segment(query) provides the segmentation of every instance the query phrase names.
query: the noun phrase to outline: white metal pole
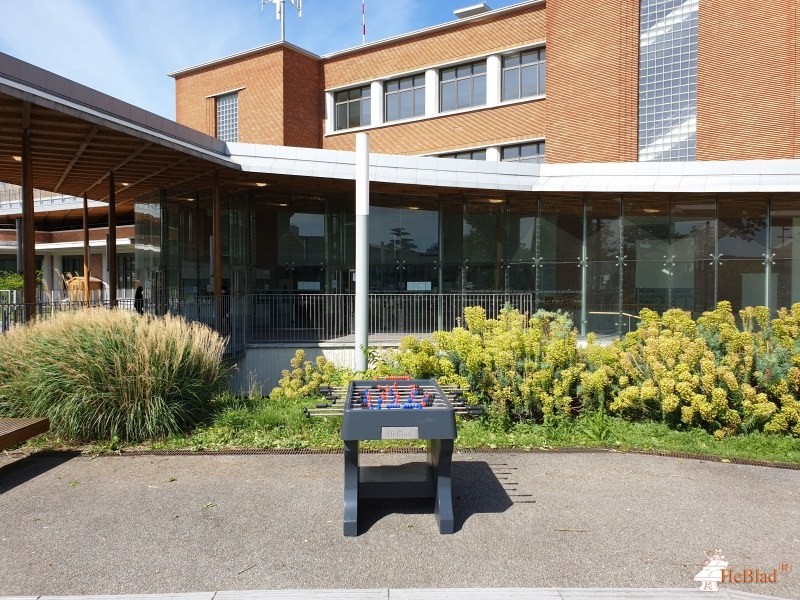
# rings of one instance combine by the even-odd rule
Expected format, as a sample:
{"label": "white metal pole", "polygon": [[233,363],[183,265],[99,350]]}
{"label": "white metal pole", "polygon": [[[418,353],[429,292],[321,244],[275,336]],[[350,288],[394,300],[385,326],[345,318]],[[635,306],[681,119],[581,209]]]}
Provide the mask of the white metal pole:
{"label": "white metal pole", "polygon": [[355,280],[355,341],[354,350],[356,371],[364,371],[368,368],[366,351],[368,347],[369,327],[369,173],[369,134],[359,132],[356,136],[356,186],[355,213],[356,217]]}
{"label": "white metal pole", "polygon": [[285,5],[284,0],[279,0],[278,4],[278,8],[280,12],[281,36],[281,42],[285,42]]}

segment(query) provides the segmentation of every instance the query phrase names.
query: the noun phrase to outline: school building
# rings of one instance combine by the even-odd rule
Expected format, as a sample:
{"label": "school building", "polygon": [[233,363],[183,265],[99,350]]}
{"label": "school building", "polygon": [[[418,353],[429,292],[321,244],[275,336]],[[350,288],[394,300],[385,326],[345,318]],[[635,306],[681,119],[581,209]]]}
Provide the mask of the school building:
{"label": "school building", "polygon": [[[101,188],[95,199],[109,204],[108,171],[116,176],[114,202],[133,216],[136,273],[153,305],[201,317],[206,302],[229,301],[231,327],[246,350],[282,342],[332,343],[351,334],[355,272],[355,136],[368,133],[370,154],[369,275],[371,332],[397,335],[453,326],[465,305],[483,304],[491,313],[508,303],[530,312],[540,309],[569,311],[581,333],[621,334],[634,326],[639,309],[680,307],[697,314],[726,299],[737,309],[747,305],[790,306],[800,297],[800,163],[800,1],[680,0],[528,0],[493,11],[483,3],[458,11],[454,21],[321,56],[282,41],[174,72],[177,124],[113,104],[72,83],[67,98],[82,108],[66,111],[81,134],[63,145],[66,165],[35,186],[57,183],[77,196]],[[18,151],[13,133],[0,138],[0,181],[21,182],[19,164],[1,159]],[[112,161],[91,148],[108,127],[132,159]],[[16,103],[5,115],[21,133],[25,128]],[[94,180],[72,173],[93,158]],[[22,82],[37,91],[40,74]]]}

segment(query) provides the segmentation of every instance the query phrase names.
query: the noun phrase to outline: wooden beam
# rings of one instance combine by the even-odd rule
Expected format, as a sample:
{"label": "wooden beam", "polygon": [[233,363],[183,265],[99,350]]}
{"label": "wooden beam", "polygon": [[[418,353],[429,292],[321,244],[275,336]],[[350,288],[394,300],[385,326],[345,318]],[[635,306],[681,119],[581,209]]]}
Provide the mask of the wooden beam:
{"label": "wooden beam", "polygon": [[66,168],[52,191],[54,192],[58,192],[60,187],[70,172],[98,131],[98,126],[93,124],[77,152],[75,152],[70,162]]}
{"label": "wooden beam", "polygon": [[26,322],[30,322],[35,318],[36,310],[35,237],[35,218],[33,194],[33,172],[30,133],[30,103],[24,102],[23,121],[24,126],[22,138],[22,183],[23,259],[23,290],[25,306],[25,316]]}
{"label": "wooden beam", "polygon": [[108,277],[109,293],[109,304],[112,309],[117,306],[117,259],[116,244],[117,240],[116,231],[116,203],[115,180],[114,174],[112,170],[109,174],[108,230],[107,243]]}
{"label": "wooden beam", "polygon": [[90,280],[89,257],[89,250],[88,199],[87,194],[83,193],[83,220],[84,250],[83,254],[84,262],[84,267],[83,271],[84,279],[84,298],[88,308],[90,297]]}

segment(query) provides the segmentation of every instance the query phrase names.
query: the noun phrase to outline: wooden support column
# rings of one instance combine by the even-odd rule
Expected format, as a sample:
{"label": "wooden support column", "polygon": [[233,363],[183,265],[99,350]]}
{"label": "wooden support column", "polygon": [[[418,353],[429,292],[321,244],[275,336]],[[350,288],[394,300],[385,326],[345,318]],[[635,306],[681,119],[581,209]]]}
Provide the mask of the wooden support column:
{"label": "wooden support column", "polygon": [[213,255],[211,258],[213,266],[213,284],[216,312],[216,329],[222,332],[225,310],[222,303],[226,300],[222,298],[222,259],[221,204],[219,184],[217,176],[215,175],[212,193],[213,247]]}
{"label": "wooden support column", "polygon": [[30,131],[30,104],[26,102],[23,111],[22,162],[22,235],[23,257],[23,290],[25,306],[25,316],[27,323],[35,319],[36,311],[35,235],[35,221],[33,191],[33,179]]}
{"label": "wooden support column", "polygon": [[117,238],[116,233],[115,182],[114,173],[112,170],[109,174],[109,197],[108,220],[107,250],[108,270],[109,307],[114,308],[117,306],[117,254],[116,250]]}
{"label": "wooden support column", "polygon": [[88,198],[86,192],[83,195],[83,222],[84,250],[83,254],[84,264],[83,274],[84,292],[84,298],[87,308],[90,300],[90,279],[89,256],[89,236],[88,213]]}

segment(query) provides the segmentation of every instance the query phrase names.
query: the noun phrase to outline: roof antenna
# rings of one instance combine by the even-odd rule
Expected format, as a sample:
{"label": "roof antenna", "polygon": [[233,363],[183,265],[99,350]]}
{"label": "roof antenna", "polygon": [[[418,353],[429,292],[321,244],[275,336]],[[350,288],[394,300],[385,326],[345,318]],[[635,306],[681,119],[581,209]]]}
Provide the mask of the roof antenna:
{"label": "roof antenna", "polygon": [[365,4],[365,0],[362,0],[362,44],[363,46],[366,42],[366,21]]}
{"label": "roof antenna", "polygon": [[[285,42],[285,24],[284,5],[287,0],[261,0],[261,10],[263,11],[265,6],[269,4],[275,4],[276,14],[276,20],[279,20],[281,24],[281,42]],[[299,17],[302,18],[302,0],[288,0],[291,5],[295,7],[298,12]]]}

